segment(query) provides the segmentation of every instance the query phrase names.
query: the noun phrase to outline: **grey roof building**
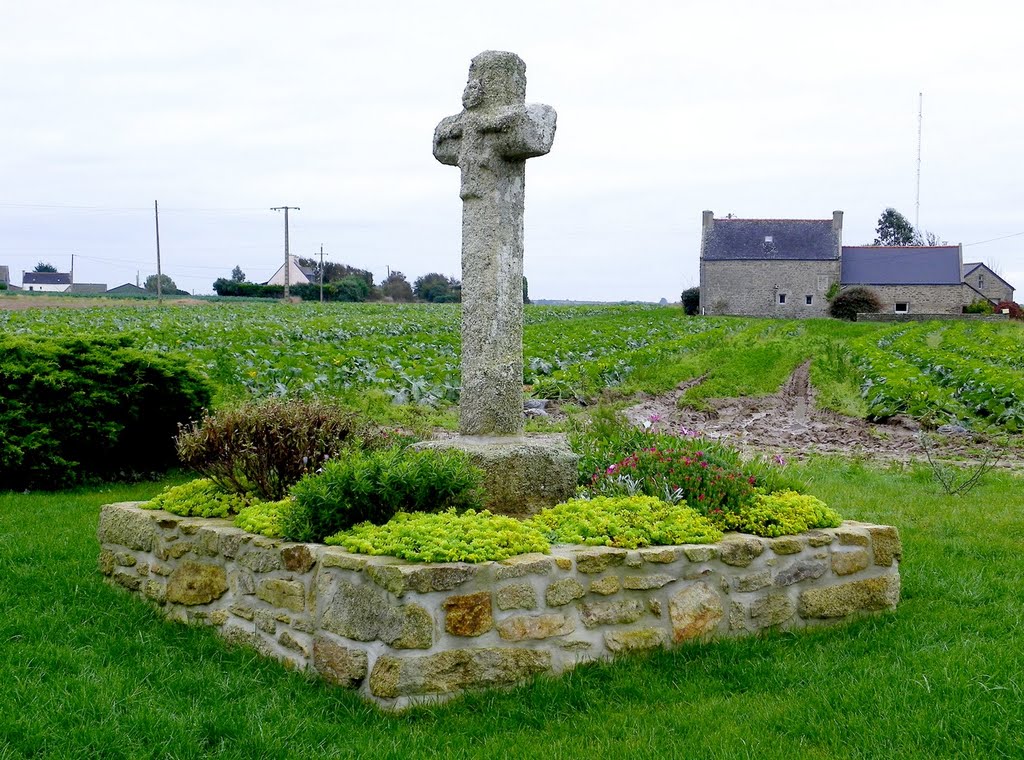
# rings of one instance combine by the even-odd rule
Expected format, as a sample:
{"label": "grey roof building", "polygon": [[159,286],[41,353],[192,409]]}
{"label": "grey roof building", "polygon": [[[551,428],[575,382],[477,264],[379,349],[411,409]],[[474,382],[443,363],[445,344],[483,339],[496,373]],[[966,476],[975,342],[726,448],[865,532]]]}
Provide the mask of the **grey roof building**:
{"label": "grey roof building", "polygon": [[102,283],[72,283],[66,292],[74,294],[104,294],[107,290],[107,285]]}
{"label": "grey roof building", "polygon": [[702,258],[711,261],[740,260],[835,260],[840,256],[842,225],[842,211],[834,212],[833,219],[714,219],[712,212],[705,211],[703,222]]}
{"label": "grey roof building", "polygon": [[963,282],[960,246],[926,246],[904,247],[842,246],[841,285],[959,285]]}

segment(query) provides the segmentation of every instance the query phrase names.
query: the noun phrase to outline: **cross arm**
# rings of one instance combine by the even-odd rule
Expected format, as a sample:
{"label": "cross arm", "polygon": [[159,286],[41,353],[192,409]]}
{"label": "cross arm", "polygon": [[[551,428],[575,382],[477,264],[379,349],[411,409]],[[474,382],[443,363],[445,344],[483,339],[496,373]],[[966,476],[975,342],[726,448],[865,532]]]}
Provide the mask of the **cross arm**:
{"label": "cross arm", "polygon": [[552,146],[556,128],[557,114],[551,106],[540,104],[530,104],[510,109],[500,116],[494,125],[495,131],[504,133],[502,156],[510,160],[522,160],[547,154]]}
{"label": "cross arm", "polygon": [[458,165],[459,151],[463,131],[462,114],[445,117],[436,127],[433,139],[433,156],[442,164],[454,166]]}

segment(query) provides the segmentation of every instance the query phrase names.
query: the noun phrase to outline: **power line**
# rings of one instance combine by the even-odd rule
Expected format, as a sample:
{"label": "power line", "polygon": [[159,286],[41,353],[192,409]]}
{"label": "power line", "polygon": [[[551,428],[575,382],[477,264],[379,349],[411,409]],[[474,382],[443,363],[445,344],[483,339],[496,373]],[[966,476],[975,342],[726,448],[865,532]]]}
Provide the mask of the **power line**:
{"label": "power line", "polygon": [[1007,235],[982,241],[978,241],[973,243],[964,244],[963,243],[964,247],[983,244],[997,241],[1019,236],[1024,235],[1024,231],[1020,232]]}

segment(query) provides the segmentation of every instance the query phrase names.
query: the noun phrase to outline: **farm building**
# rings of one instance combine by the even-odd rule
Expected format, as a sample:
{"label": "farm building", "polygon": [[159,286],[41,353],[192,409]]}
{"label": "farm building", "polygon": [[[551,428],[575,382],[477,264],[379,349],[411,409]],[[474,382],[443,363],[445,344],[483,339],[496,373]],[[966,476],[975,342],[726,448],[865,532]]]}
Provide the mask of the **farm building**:
{"label": "farm building", "polygon": [[962,264],[962,246],[916,246],[898,247],[842,246],[843,211],[834,211],[831,219],[798,220],[790,219],[715,219],[711,211],[703,212],[700,266],[700,313],[711,315],[772,316],[791,318],[822,317],[827,315],[827,293],[837,284],[841,289],[857,285],[869,287],[878,294],[885,310],[893,313],[954,314],[978,299],[989,299],[993,304],[1012,299],[1013,288],[983,264]]}
{"label": "farm building", "polygon": [[5,265],[0,266],[0,286],[10,286],[9,267]]}
{"label": "farm building", "polygon": [[[296,256],[289,256],[289,285],[309,284],[317,282],[316,275],[313,269],[299,265]],[[269,280],[262,284],[269,285],[285,285],[285,268],[283,264],[281,266]]]}
{"label": "farm building", "polygon": [[107,285],[104,283],[72,283],[69,287],[66,292],[73,294],[85,295],[86,294],[103,294],[107,292]]}
{"label": "farm building", "polygon": [[23,272],[22,285],[24,290],[36,292],[66,292],[73,281],[70,273],[39,272]]}

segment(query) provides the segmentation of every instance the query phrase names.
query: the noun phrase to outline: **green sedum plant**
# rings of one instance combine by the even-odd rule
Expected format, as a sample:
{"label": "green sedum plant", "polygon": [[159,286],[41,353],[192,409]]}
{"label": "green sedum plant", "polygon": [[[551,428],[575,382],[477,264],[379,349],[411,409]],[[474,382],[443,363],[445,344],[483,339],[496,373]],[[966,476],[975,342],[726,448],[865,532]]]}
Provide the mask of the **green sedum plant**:
{"label": "green sedum plant", "polygon": [[575,499],[544,510],[532,518],[532,523],[544,531],[546,537],[554,543],[615,546],[630,549],[652,545],[670,545],[692,543],[709,543],[719,540],[723,534],[709,520],[683,503],[671,504],[654,497],[641,495],[626,497],[599,497],[592,499]]}
{"label": "green sedum plant", "polygon": [[297,504],[285,514],[283,535],[293,541],[321,541],[326,537],[365,521],[378,525],[384,524],[398,512],[437,512],[448,508],[465,509],[480,507],[482,498],[481,486],[483,475],[464,452],[393,448],[379,451],[353,450],[336,459],[326,462],[319,473],[307,475],[291,490]]}
{"label": "green sedum plant", "polygon": [[249,532],[273,538],[281,538],[283,534],[283,524],[285,513],[294,506],[294,502],[290,497],[283,500],[272,502],[256,501],[242,508],[234,519],[235,526]]}
{"label": "green sedum plant", "polygon": [[791,491],[780,491],[769,494],[758,494],[751,503],[743,505],[737,512],[713,512],[709,517],[724,530],[735,531],[768,537],[799,534],[810,529],[838,527],[842,521],[840,515],[816,497]]}
{"label": "green sedum plant", "polygon": [[161,509],[181,516],[198,517],[213,517],[224,518],[237,513],[248,505],[250,501],[245,495],[225,492],[218,484],[209,479],[197,479],[183,484],[167,488],[151,500],[140,505],[143,509]]}
{"label": "green sedum plant", "polygon": [[453,508],[440,513],[400,513],[383,525],[364,523],[325,539],[327,544],[340,546],[349,551],[375,555],[388,555],[414,561],[433,562],[479,562],[499,560],[529,552],[548,553],[549,545],[542,532],[530,522],[493,514],[486,510],[478,512],[471,509],[461,513]]}

